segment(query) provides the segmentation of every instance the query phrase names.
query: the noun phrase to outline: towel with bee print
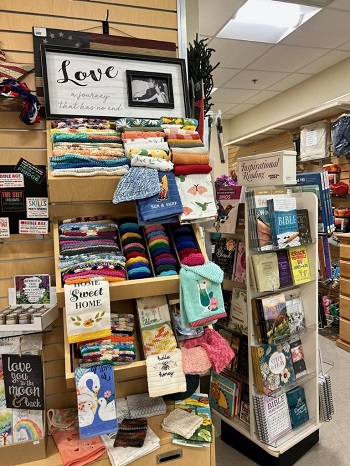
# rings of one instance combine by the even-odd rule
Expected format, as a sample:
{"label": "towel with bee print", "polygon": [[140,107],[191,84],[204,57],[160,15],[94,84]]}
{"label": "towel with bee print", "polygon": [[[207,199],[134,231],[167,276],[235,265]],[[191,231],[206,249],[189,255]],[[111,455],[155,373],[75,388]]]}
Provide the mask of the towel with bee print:
{"label": "towel with bee print", "polygon": [[187,388],[185,375],[183,371],[182,360],[182,354],[180,349],[177,348],[172,351],[148,356],[146,359],[147,379],[149,396],[154,397],[168,395],[174,393],[185,392]]}

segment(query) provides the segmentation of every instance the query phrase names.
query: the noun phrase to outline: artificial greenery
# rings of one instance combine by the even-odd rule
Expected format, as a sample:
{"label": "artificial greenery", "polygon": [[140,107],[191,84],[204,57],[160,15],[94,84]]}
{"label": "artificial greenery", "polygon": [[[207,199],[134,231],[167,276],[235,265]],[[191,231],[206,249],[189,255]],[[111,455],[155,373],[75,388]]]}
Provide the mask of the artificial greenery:
{"label": "artificial greenery", "polygon": [[204,96],[204,110],[206,115],[213,104],[210,103],[211,97],[211,92],[214,86],[212,72],[218,67],[220,63],[218,63],[214,66],[211,65],[211,54],[216,51],[212,48],[208,47],[207,42],[209,38],[198,40],[198,34],[196,34],[196,38],[192,46],[190,43],[187,51],[188,63],[188,73],[189,81],[191,81],[195,84],[203,80]]}

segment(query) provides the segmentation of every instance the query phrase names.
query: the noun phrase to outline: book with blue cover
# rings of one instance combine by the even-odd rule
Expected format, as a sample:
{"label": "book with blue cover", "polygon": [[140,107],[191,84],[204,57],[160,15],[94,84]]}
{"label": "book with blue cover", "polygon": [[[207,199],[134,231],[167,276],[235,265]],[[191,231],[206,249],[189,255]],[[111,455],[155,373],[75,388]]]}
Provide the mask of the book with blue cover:
{"label": "book with blue cover", "polygon": [[308,409],[306,401],[304,387],[298,386],[286,392],[288,403],[290,416],[293,429],[297,428],[309,420],[309,416]]}
{"label": "book with blue cover", "polygon": [[300,245],[299,229],[296,202],[296,197],[289,197],[287,198],[272,198],[267,201],[270,223],[270,227],[273,245],[278,248],[281,249]]}
{"label": "book with blue cover", "polygon": [[263,393],[267,395],[280,389],[295,381],[295,377],[291,353],[289,341],[284,342],[276,345],[271,345],[263,344],[251,347],[254,378],[256,387],[259,393]]}

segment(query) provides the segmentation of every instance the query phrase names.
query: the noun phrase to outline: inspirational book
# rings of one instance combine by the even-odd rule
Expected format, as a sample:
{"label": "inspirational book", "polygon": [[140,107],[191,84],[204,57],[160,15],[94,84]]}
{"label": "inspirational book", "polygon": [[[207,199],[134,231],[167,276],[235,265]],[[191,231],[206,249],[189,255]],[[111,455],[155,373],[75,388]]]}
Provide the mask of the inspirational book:
{"label": "inspirational book", "polygon": [[290,335],[290,330],[288,320],[285,298],[284,293],[279,293],[261,298],[261,304],[263,312],[263,320],[266,332],[266,341],[263,341],[264,343],[273,344],[283,337]]}
{"label": "inspirational book", "polygon": [[265,395],[253,395],[253,404],[259,438],[263,443],[271,444],[285,435],[292,430],[292,426],[289,412],[289,408],[286,394],[282,393],[280,396],[274,397],[269,397]]}
{"label": "inspirational book", "polygon": [[291,342],[290,341],[290,346],[292,358],[293,368],[294,368],[295,378],[298,379],[303,376],[307,374],[307,372],[304,354],[303,346],[301,340],[302,339],[298,339]]}
{"label": "inspirational book", "polygon": [[300,245],[298,219],[296,205],[296,197],[289,197],[287,198],[277,198],[269,199],[267,202],[272,240],[273,246],[281,249]]}
{"label": "inspirational book", "polygon": [[280,288],[280,284],[278,264],[277,256],[275,252],[269,252],[264,254],[257,254],[249,256],[251,258],[252,270],[252,274],[254,275],[256,287],[255,291],[261,292],[268,291],[273,291]]}
{"label": "inspirational book", "polygon": [[284,342],[277,345],[266,345],[264,344],[251,347],[254,378],[257,389],[259,393],[269,394],[287,385],[295,380],[294,370],[289,342]]}
{"label": "inspirational book", "polygon": [[297,285],[311,281],[311,273],[307,250],[305,246],[302,245],[297,247],[289,249],[288,250],[289,257],[293,279],[294,284]]}
{"label": "inspirational book", "polygon": [[304,388],[300,386],[298,386],[286,392],[292,426],[293,430],[294,429],[300,426],[305,423],[309,420],[309,415],[306,400]]}
{"label": "inspirational book", "polygon": [[301,294],[300,289],[296,289],[285,292],[286,306],[289,325],[291,334],[304,331],[306,328],[305,320],[305,316]]}

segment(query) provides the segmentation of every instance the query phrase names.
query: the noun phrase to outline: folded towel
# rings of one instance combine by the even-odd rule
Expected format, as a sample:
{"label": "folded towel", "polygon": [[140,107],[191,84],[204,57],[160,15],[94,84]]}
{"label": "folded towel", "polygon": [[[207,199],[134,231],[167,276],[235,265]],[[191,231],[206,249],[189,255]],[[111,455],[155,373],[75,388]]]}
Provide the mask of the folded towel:
{"label": "folded towel", "polygon": [[189,165],[175,165],[174,170],[175,177],[176,176],[182,175],[197,174],[206,174],[211,172],[213,168],[209,165],[204,165],[206,164],[200,165],[191,164]]}
{"label": "folded towel", "polygon": [[162,150],[169,151],[169,146],[167,142],[154,142],[156,143],[148,142],[147,141],[143,143],[132,143],[124,144],[125,155],[129,157],[129,151],[132,149],[143,149]]}
{"label": "folded towel", "polygon": [[102,441],[107,448],[108,455],[112,466],[124,466],[133,463],[138,459],[160,448],[160,440],[158,436],[148,427],[146,437],[143,445],[141,448],[133,447],[114,447],[114,435],[102,435],[101,438]]}
{"label": "folded towel", "polygon": [[182,147],[172,147],[171,150],[172,154],[178,153],[195,154],[209,154],[209,150],[208,147],[204,146],[205,147],[190,147],[186,148]]}
{"label": "folded towel", "polygon": [[159,171],[168,172],[172,170],[174,166],[172,162],[163,158],[159,158],[140,155],[131,155],[130,163],[132,167],[140,167],[151,168],[155,169]]}
{"label": "folded towel", "polygon": [[180,153],[173,153],[172,156],[172,160],[175,166],[176,165],[208,165],[209,163],[209,156],[208,154],[190,153],[192,154]]}
{"label": "folded towel", "polygon": [[170,412],[170,413],[167,417],[163,419],[161,426],[163,430],[180,435],[186,439],[190,439],[195,432],[202,424],[203,418],[193,413],[189,413],[183,409],[177,408]]}
{"label": "folded towel", "polygon": [[141,448],[143,445],[146,437],[148,424],[146,418],[130,419],[125,418],[119,426],[117,434],[114,443],[114,447],[132,447]]}
{"label": "folded towel", "polygon": [[171,160],[171,155],[170,157],[169,151],[156,149],[140,149],[134,148],[136,149],[130,149],[129,153],[129,157],[131,157],[135,155],[146,156],[159,158],[167,160]]}
{"label": "folded towel", "polygon": [[106,448],[101,440],[99,436],[94,436],[88,439],[80,439],[78,430],[67,430],[63,431],[56,431],[52,432],[52,436],[59,452],[64,466],[83,466],[92,463],[106,452]]}
{"label": "folded towel", "polygon": [[154,397],[150,397],[149,393],[142,393],[140,394],[130,395],[126,397],[126,400],[129,411],[129,415],[130,419],[136,419],[142,417],[147,418],[164,414],[167,412],[167,407],[162,397],[160,396]]}
{"label": "folded towel", "polygon": [[204,348],[200,346],[191,348],[186,348],[186,346],[182,346],[181,349],[182,355],[183,369],[186,374],[194,374],[203,375],[207,373],[210,369],[212,365],[207,353]]}

